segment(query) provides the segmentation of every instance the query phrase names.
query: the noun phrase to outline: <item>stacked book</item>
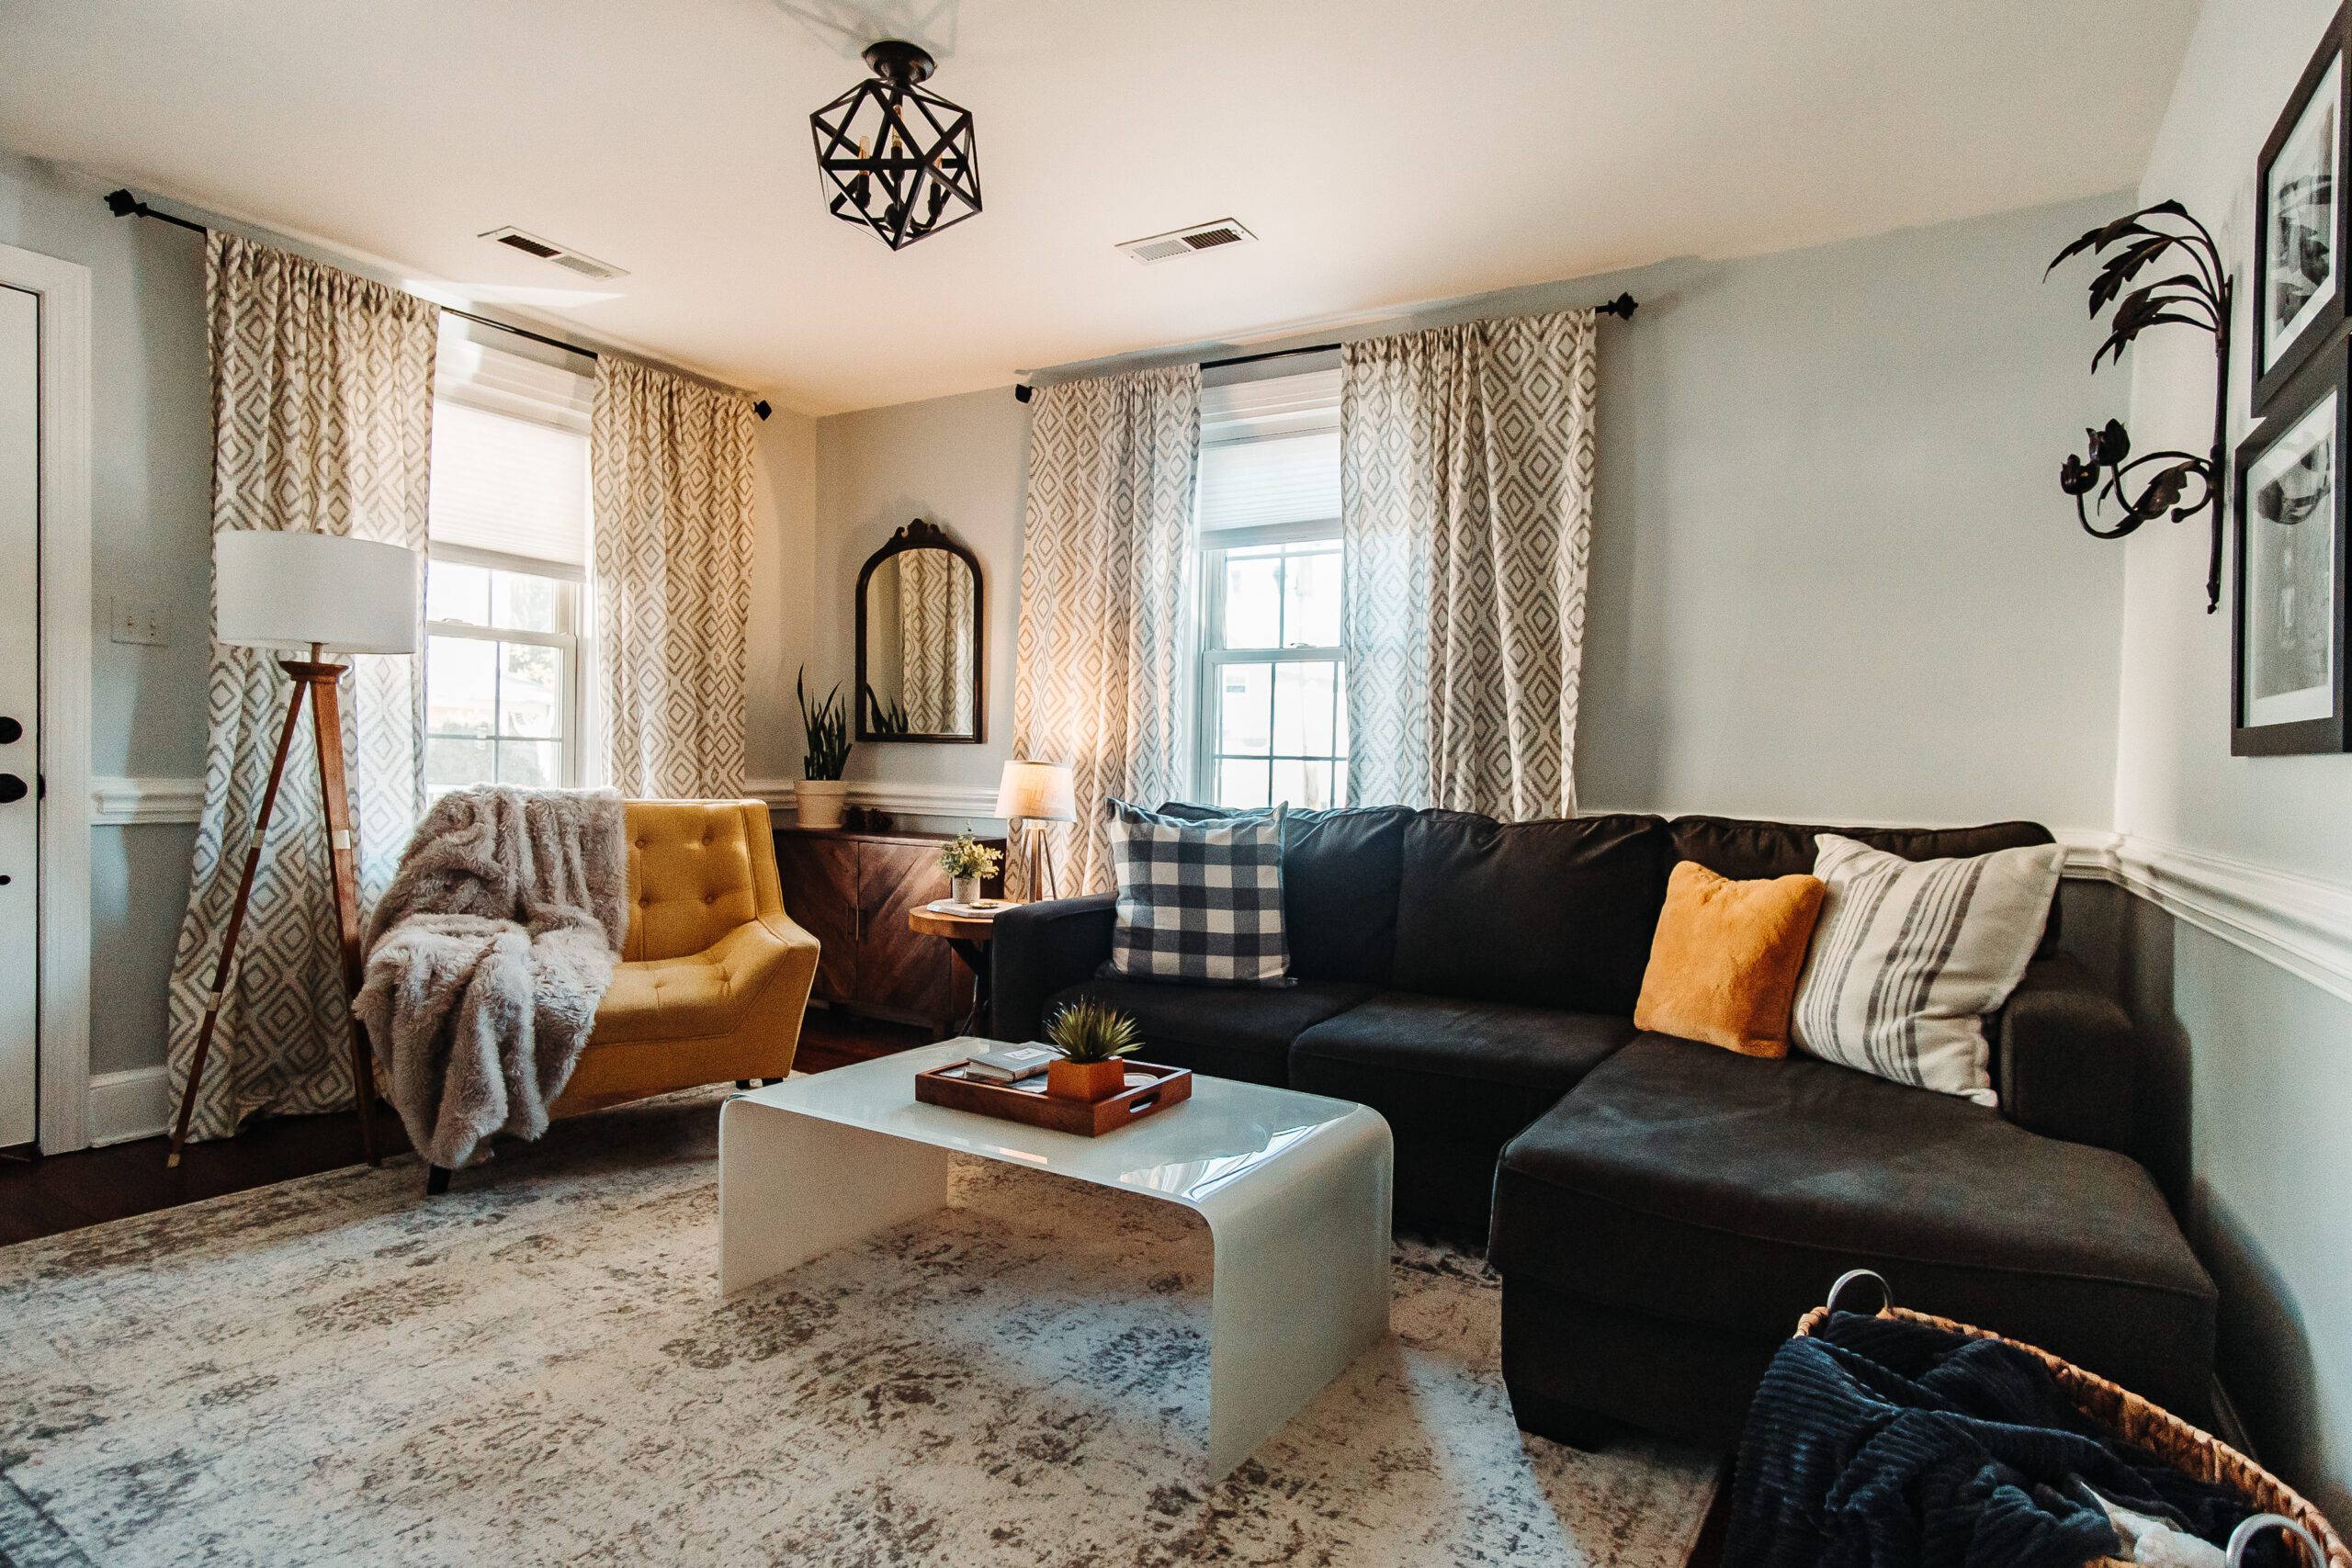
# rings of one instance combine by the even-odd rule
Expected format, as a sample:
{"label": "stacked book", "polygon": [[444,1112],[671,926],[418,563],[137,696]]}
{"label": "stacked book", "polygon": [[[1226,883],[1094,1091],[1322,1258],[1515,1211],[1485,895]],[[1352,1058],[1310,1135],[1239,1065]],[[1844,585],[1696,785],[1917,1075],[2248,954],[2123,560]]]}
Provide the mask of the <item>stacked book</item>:
{"label": "stacked book", "polygon": [[963,1066],[963,1077],[1003,1084],[1024,1084],[1029,1080],[1042,1077],[1052,1062],[1061,1057],[1061,1052],[1053,1046],[1038,1043],[1003,1045],[971,1056]]}

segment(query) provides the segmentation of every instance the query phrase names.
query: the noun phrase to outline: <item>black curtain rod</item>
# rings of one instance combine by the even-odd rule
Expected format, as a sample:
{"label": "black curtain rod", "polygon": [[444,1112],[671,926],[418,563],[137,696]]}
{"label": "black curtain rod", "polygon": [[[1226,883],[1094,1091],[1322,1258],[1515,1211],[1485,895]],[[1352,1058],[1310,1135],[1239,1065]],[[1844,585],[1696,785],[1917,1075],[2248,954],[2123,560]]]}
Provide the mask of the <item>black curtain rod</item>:
{"label": "black curtain rod", "polygon": [[[1338,342],[1283,350],[1271,351],[1202,361],[1199,367],[1204,370],[1261,362],[1286,357],[1326,353],[1341,346]],[[1593,307],[1594,314],[1612,316],[1630,321],[1638,308],[1638,302],[1628,292],[1622,292],[1616,299]],[[1024,403],[1031,400],[1035,389],[1030,384],[1017,384],[1014,389],[1017,400]]]}
{"label": "black curtain rod", "polygon": [[[111,212],[118,217],[134,216],[152,219],[199,233],[209,232],[206,226],[156,209],[141,200],[126,188],[119,188],[104,197]],[[439,306],[446,313],[593,360],[600,357],[597,351],[454,307]],[[764,422],[773,412],[772,405],[763,399],[753,404],[755,415]]]}

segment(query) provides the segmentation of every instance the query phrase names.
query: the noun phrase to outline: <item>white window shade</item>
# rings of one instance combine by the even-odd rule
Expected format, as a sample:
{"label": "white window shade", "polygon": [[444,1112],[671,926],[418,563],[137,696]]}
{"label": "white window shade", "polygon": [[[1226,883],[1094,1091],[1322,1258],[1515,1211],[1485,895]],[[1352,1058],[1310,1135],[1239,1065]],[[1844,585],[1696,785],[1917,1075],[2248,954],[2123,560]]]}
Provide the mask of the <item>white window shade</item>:
{"label": "white window shade", "polygon": [[444,396],[435,404],[432,439],[429,533],[432,544],[582,569],[585,562],[589,471],[587,434]]}
{"label": "white window shade", "polygon": [[1240,543],[1242,529],[1255,542],[1312,530],[1335,530],[1340,513],[1339,410],[1340,371],[1332,369],[1204,388],[1198,518],[1205,545]]}
{"label": "white window shade", "polygon": [[[440,400],[461,401],[492,412],[583,434],[588,430],[594,390],[593,376],[584,372],[585,358],[445,314],[436,358],[435,394]],[[515,347],[501,347],[481,338],[503,338]]]}

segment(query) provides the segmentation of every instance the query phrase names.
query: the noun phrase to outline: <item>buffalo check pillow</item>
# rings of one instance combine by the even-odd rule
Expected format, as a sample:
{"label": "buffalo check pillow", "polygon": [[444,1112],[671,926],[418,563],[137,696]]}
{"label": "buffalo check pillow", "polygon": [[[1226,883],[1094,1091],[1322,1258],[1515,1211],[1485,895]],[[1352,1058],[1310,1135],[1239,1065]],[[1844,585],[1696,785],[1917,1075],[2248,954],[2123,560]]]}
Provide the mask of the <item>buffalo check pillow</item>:
{"label": "buffalo check pillow", "polygon": [[1902,1083],[1996,1104],[1983,1018],[2006,1003],[2035,953],[2060,877],[2064,851],[2056,844],[2014,848],[1970,858],[1911,861],[1835,834],[1817,835],[1815,874],[1826,888],[1791,1019],[1792,1043],[1810,1055]]}
{"label": "buffalo check pillow", "polygon": [[1264,814],[1208,822],[1181,821],[1114,799],[1107,802],[1109,840],[1118,887],[1112,953],[1102,972],[1123,978],[1238,986],[1292,986],[1284,922],[1282,859],[1283,807]]}

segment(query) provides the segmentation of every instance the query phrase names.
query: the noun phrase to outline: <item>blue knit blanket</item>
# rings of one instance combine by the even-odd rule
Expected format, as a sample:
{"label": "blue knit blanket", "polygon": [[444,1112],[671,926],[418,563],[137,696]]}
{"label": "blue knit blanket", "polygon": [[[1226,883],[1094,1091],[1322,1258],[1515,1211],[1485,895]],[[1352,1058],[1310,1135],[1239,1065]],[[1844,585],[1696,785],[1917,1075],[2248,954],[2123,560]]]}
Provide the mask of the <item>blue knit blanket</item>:
{"label": "blue knit blanket", "polygon": [[2072,1568],[2120,1549],[2106,1513],[2081,1488],[2220,1545],[2249,1510],[2229,1493],[2190,1479],[2154,1456],[2100,1431],[2070,1404],[2041,1361],[2011,1346],[1900,1320],[1837,1312],[1812,1337],[1791,1338],[1776,1354],[1751,1409],[1738,1455],[1725,1568]]}

